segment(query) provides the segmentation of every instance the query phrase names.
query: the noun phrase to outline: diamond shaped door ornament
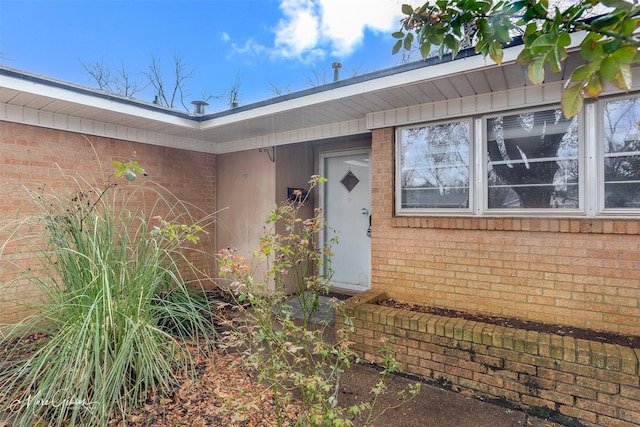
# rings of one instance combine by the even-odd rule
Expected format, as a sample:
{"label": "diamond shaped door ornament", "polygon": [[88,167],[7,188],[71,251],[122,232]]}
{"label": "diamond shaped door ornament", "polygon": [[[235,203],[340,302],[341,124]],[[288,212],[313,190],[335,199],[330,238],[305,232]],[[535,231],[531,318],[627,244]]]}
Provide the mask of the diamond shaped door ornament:
{"label": "diamond shaped door ornament", "polygon": [[352,173],[350,169],[347,174],[340,181],[347,190],[349,192],[351,192],[356,186],[360,181],[353,173]]}

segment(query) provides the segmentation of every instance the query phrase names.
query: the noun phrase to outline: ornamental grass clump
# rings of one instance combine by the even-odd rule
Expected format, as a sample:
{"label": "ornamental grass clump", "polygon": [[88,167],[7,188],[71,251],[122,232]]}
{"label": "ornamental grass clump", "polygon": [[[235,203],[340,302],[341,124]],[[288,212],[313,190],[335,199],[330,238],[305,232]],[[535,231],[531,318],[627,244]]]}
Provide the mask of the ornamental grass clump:
{"label": "ornamental grass clump", "polygon": [[[25,278],[40,294],[39,302],[23,302],[25,310],[33,313],[21,322],[4,328],[0,344],[4,353],[0,359],[0,414],[9,415],[14,426],[50,425],[106,425],[111,418],[123,417],[132,408],[139,406],[150,393],[166,391],[175,385],[176,369],[188,370],[192,368],[186,343],[196,340],[202,345],[209,345],[215,333],[213,314],[205,297],[195,291],[181,271],[196,269],[184,258],[182,246],[185,241],[198,241],[198,235],[212,219],[189,226],[149,215],[146,209],[131,209],[132,204],[139,207],[139,193],[129,184],[127,196],[117,191],[113,179],[122,176],[131,181],[140,170],[135,162],[115,163],[116,173],[103,188],[86,189],[86,182],[76,182],[78,189],[72,196],[61,196],[44,192],[32,193],[40,211],[37,218],[44,236],[34,255],[38,262]],[[165,217],[175,215],[185,207],[179,204],[172,205],[157,192],[157,198],[165,208]],[[34,333],[43,338],[25,351],[25,337],[32,337]]]}

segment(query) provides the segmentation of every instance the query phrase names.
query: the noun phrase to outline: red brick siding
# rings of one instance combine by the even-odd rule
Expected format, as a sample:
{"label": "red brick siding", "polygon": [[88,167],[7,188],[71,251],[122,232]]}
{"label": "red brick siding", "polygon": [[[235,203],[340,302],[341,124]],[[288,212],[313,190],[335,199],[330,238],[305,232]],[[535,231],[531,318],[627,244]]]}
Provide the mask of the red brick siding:
{"label": "red brick siding", "polygon": [[602,219],[423,217],[394,216],[394,132],[390,127],[373,131],[372,148],[373,235],[372,240],[372,289],[384,291],[394,299],[469,311],[598,329],[628,334],[640,334],[640,222],[636,219]]}
{"label": "red brick siding", "polygon": [[[150,145],[115,139],[91,136],[39,127],[0,121],[0,249],[14,227],[15,221],[38,212],[30,201],[26,190],[55,189],[58,195],[62,189],[71,190],[75,179],[85,180],[100,188],[114,168],[111,162],[135,159],[148,172],[148,177],[139,177],[134,185],[119,180],[118,191],[124,196],[131,195],[135,187],[144,184],[144,195],[136,195],[133,207],[145,208],[150,216],[155,214],[166,215],[168,211],[167,206],[161,206],[151,214],[150,209],[160,198],[157,192],[151,189],[164,188],[161,192],[169,201],[168,191],[189,205],[198,206],[178,209],[182,211],[189,210],[194,219],[202,218],[203,212],[212,213],[216,208],[216,155]],[[27,267],[34,268],[27,241],[15,241],[5,247],[0,262],[0,283],[4,283],[17,272]],[[215,250],[214,231],[211,227],[198,247],[210,253]],[[23,314],[18,307],[9,308],[1,303],[2,319],[18,318]],[[26,300],[33,291],[22,281],[23,286],[12,287],[11,293]],[[211,270],[211,260],[201,254],[191,254],[191,260],[198,265]],[[16,261],[17,265],[8,264],[7,260]],[[22,229],[19,233],[24,234],[29,230]],[[31,227],[31,231],[37,231],[36,227]],[[189,219],[183,217],[185,224]]]}

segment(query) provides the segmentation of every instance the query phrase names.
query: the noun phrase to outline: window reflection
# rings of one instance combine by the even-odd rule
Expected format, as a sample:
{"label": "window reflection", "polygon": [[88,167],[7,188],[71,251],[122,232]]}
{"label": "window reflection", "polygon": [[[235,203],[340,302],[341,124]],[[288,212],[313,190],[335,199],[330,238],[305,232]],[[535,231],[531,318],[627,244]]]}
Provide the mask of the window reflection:
{"label": "window reflection", "polygon": [[401,208],[469,208],[470,146],[470,125],[468,121],[462,121],[404,129],[400,131],[401,147]]}
{"label": "window reflection", "polygon": [[603,110],[604,116],[603,124],[604,132],[604,196],[605,208],[640,208],[640,106],[639,97],[620,100],[605,102]]}
{"label": "window reflection", "polygon": [[488,184],[488,209],[548,208],[553,209],[577,209],[579,205],[579,173],[578,158],[579,150],[577,117],[566,119],[559,108],[490,118],[487,122]]}

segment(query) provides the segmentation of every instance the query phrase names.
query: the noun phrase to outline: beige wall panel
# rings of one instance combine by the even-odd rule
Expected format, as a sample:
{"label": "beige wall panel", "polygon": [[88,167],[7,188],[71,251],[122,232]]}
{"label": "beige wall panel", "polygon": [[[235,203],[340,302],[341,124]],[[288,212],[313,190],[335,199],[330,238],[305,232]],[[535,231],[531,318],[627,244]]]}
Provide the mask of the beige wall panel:
{"label": "beige wall panel", "polygon": [[254,275],[256,279],[260,279],[266,270],[264,266],[259,266],[258,260],[253,260],[253,253],[258,247],[260,238],[263,234],[266,219],[275,202],[276,181],[275,166],[266,153],[257,149],[240,152],[218,155],[218,196],[217,203],[219,210],[217,228],[218,233],[217,237],[218,249],[235,249],[258,269]]}

